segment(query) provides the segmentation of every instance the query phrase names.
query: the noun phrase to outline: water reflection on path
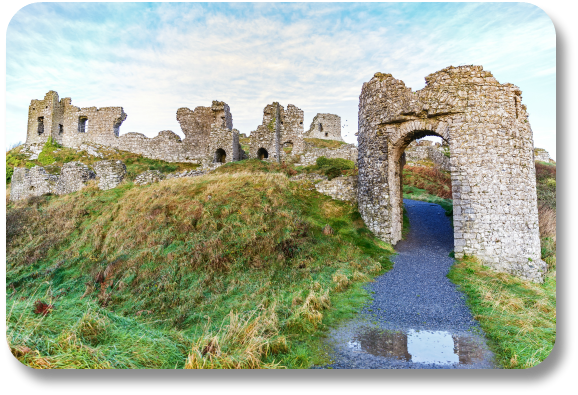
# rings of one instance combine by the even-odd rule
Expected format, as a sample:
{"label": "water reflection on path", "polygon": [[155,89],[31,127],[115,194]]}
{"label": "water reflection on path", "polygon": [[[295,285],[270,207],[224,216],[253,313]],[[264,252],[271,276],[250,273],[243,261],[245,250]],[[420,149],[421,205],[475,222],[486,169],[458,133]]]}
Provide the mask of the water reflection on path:
{"label": "water reflection on path", "polygon": [[367,328],[366,330],[357,334],[348,343],[349,348],[353,351],[368,353],[377,356],[396,359],[407,362],[444,365],[457,364],[469,364],[483,361],[483,346],[470,336],[459,336],[446,331],[436,331],[424,330],[418,331],[411,329],[406,332],[386,330],[381,330],[377,328]]}

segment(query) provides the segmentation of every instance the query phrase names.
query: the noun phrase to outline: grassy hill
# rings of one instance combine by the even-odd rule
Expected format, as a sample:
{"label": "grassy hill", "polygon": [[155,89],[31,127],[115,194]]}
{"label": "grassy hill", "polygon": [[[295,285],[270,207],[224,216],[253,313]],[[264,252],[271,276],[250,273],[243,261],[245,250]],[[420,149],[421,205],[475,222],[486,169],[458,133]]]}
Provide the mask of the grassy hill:
{"label": "grassy hill", "polygon": [[353,205],[337,201],[289,181],[286,167],[254,160],[226,164],[213,173],[200,177],[175,179],[140,187],[129,181],[105,192],[91,187],[69,195],[39,197],[7,205],[7,339],[15,356],[23,363],[36,368],[305,368],[324,361],[318,342],[327,326],[350,315],[370,298],[360,285],[391,267],[392,247],[371,236]]}
{"label": "grassy hill", "polygon": [[[135,186],[131,181],[136,174],[152,168],[166,172],[195,168],[193,164],[178,164],[155,161],[122,151],[102,150],[103,159],[122,159],[127,165],[130,178],[119,187],[104,192],[92,187],[64,196],[45,196],[15,203],[7,201],[7,339],[14,355],[23,363],[36,368],[301,368],[327,362],[318,342],[328,327],[351,315],[370,298],[360,285],[391,268],[392,247],[374,238],[364,224],[355,206],[340,202],[289,181],[288,176],[304,171],[330,175],[356,173],[348,164],[333,162],[302,168],[253,160],[230,163],[203,177],[174,179],[147,186]],[[551,267],[544,284],[535,284],[489,270],[471,257],[457,261],[448,276],[468,295],[470,307],[487,334],[500,363],[507,368],[528,368],[546,358],[555,342],[556,304],[556,165],[536,163],[543,260]],[[404,167],[404,197],[438,203],[452,214],[450,175],[435,169]],[[47,143],[38,159],[30,162],[17,148],[7,153],[7,187],[12,166],[57,165],[76,159],[89,164],[102,159]]]}

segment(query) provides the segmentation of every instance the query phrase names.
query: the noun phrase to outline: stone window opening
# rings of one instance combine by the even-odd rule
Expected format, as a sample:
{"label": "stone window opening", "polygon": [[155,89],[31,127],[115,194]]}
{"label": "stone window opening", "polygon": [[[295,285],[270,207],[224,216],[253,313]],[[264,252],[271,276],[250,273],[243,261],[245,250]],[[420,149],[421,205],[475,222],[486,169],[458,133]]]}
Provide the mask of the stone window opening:
{"label": "stone window opening", "polygon": [[81,116],[80,118],[79,116],[78,131],[80,133],[87,133],[88,119],[87,117]]}
{"label": "stone window opening", "polygon": [[259,160],[267,159],[268,157],[268,153],[266,149],[261,147],[257,152],[257,156]]}
{"label": "stone window opening", "polygon": [[60,135],[63,134],[63,125],[61,124],[59,124],[59,130],[58,132]]}
{"label": "stone window opening", "polygon": [[325,135],[325,137],[328,137],[328,132],[326,132]]}
{"label": "stone window opening", "polygon": [[38,130],[38,135],[42,135],[44,132],[44,117],[38,117],[38,127],[37,132]]}
{"label": "stone window opening", "polygon": [[323,128],[322,123],[319,123],[319,131],[322,132],[323,130]]}
{"label": "stone window opening", "polygon": [[225,163],[226,161],[226,152],[222,149],[220,148],[216,150],[215,154],[215,158],[214,163]]}

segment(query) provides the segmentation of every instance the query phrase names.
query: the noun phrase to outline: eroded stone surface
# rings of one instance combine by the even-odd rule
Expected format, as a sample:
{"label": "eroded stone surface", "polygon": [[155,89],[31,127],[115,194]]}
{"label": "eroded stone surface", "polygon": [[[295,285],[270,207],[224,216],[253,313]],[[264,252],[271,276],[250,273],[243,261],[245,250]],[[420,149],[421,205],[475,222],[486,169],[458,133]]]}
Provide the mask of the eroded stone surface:
{"label": "eroded stone surface", "polygon": [[313,119],[309,129],[305,134],[305,137],[310,138],[315,138],[331,140],[343,141],[341,134],[341,117],[335,114],[319,113]]}
{"label": "eroded stone surface", "polygon": [[513,84],[501,84],[487,71],[480,66],[449,67],[426,76],[426,87],[415,92],[389,74],[376,73],[372,79],[363,85],[359,106],[359,179],[358,196],[359,210],[367,226],[381,239],[394,244],[401,239],[402,221],[401,164],[403,151],[414,140],[429,135],[440,136],[449,144],[454,208],[454,256],[475,255],[496,270],[510,273],[530,280],[541,281],[547,265],[540,259],[540,248],[532,131],[529,124],[525,106],[521,100],[521,90]]}
{"label": "eroded stone surface", "polygon": [[79,190],[85,187],[87,182],[95,178],[95,173],[91,170],[86,165],[79,162],[70,162],[63,165],[60,170],[60,174],[49,174],[44,167],[36,166],[31,169],[21,168],[15,168],[11,183],[11,187],[10,200],[14,201],[24,199],[35,196],[41,196],[49,193],[60,195],[71,193]]}
{"label": "eroded stone surface", "polygon": [[[249,155],[250,158],[258,158],[264,160],[277,161],[279,155],[281,161],[286,160],[288,155],[297,155],[302,153],[304,148],[303,133],[304,128],[303,125],[304,114],[302,110],[291,104],[288,105],[286,110],[280,103],[275,102],[266,106],[263,111],[263,123],[259,125],[255,131],[251,132],[250,150]],[[277,127],[276,111],[278,105],[279,107],[279,133],[277,134],[276,125]],[[291,154],[287,154],[282,148],[292,146]]]}
{"label": "eroded stone surface", "polygon": [[319,192],[338,200],[347,201],[355,201],[357,192],[357,176],[340,176],[342,177],[337,177],[331,180],[325,180],[319,183],[315,184],[315,189]]}
{"label": "eroded stone surface", "polygon": [[142,173],[136,177],[134,183],[137,185],[144,185],[158,182],[164,179],[165,179],[165,177],[160,171],[156,170],[149,170]]}
{"label": "eroded stone surface", "polygon": [[102,190],[106,190],[114,188],[120,184],[123,180],[127,174],[125,165],[122,161],[118,160],[106,160],[97,162],[93,166],[97,176],[99,183],[99,188]]}

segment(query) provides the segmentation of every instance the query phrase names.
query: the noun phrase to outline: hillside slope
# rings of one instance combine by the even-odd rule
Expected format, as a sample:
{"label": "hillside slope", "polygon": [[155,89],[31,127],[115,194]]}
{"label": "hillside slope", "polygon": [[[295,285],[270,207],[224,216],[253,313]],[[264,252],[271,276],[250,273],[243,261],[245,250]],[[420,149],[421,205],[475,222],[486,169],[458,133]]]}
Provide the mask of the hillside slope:
{"label": "hillside slope", "polygon": [[130,182],[104,192],[91,187],[69,195],[34,198],[7,205],[7,339],[15,356],[23,363],[36,368],[78,368],[287,367],[308,367],[320,358],[315,342],[326,326],[338,319],[349,315],[369,297],[360,285],[391,267],[392,247],[374,238],[364,225],[356,208],[290,182],[280,166],[254,160],[225,165],[207,176],[169,180],[146,186],[136,186]]}

